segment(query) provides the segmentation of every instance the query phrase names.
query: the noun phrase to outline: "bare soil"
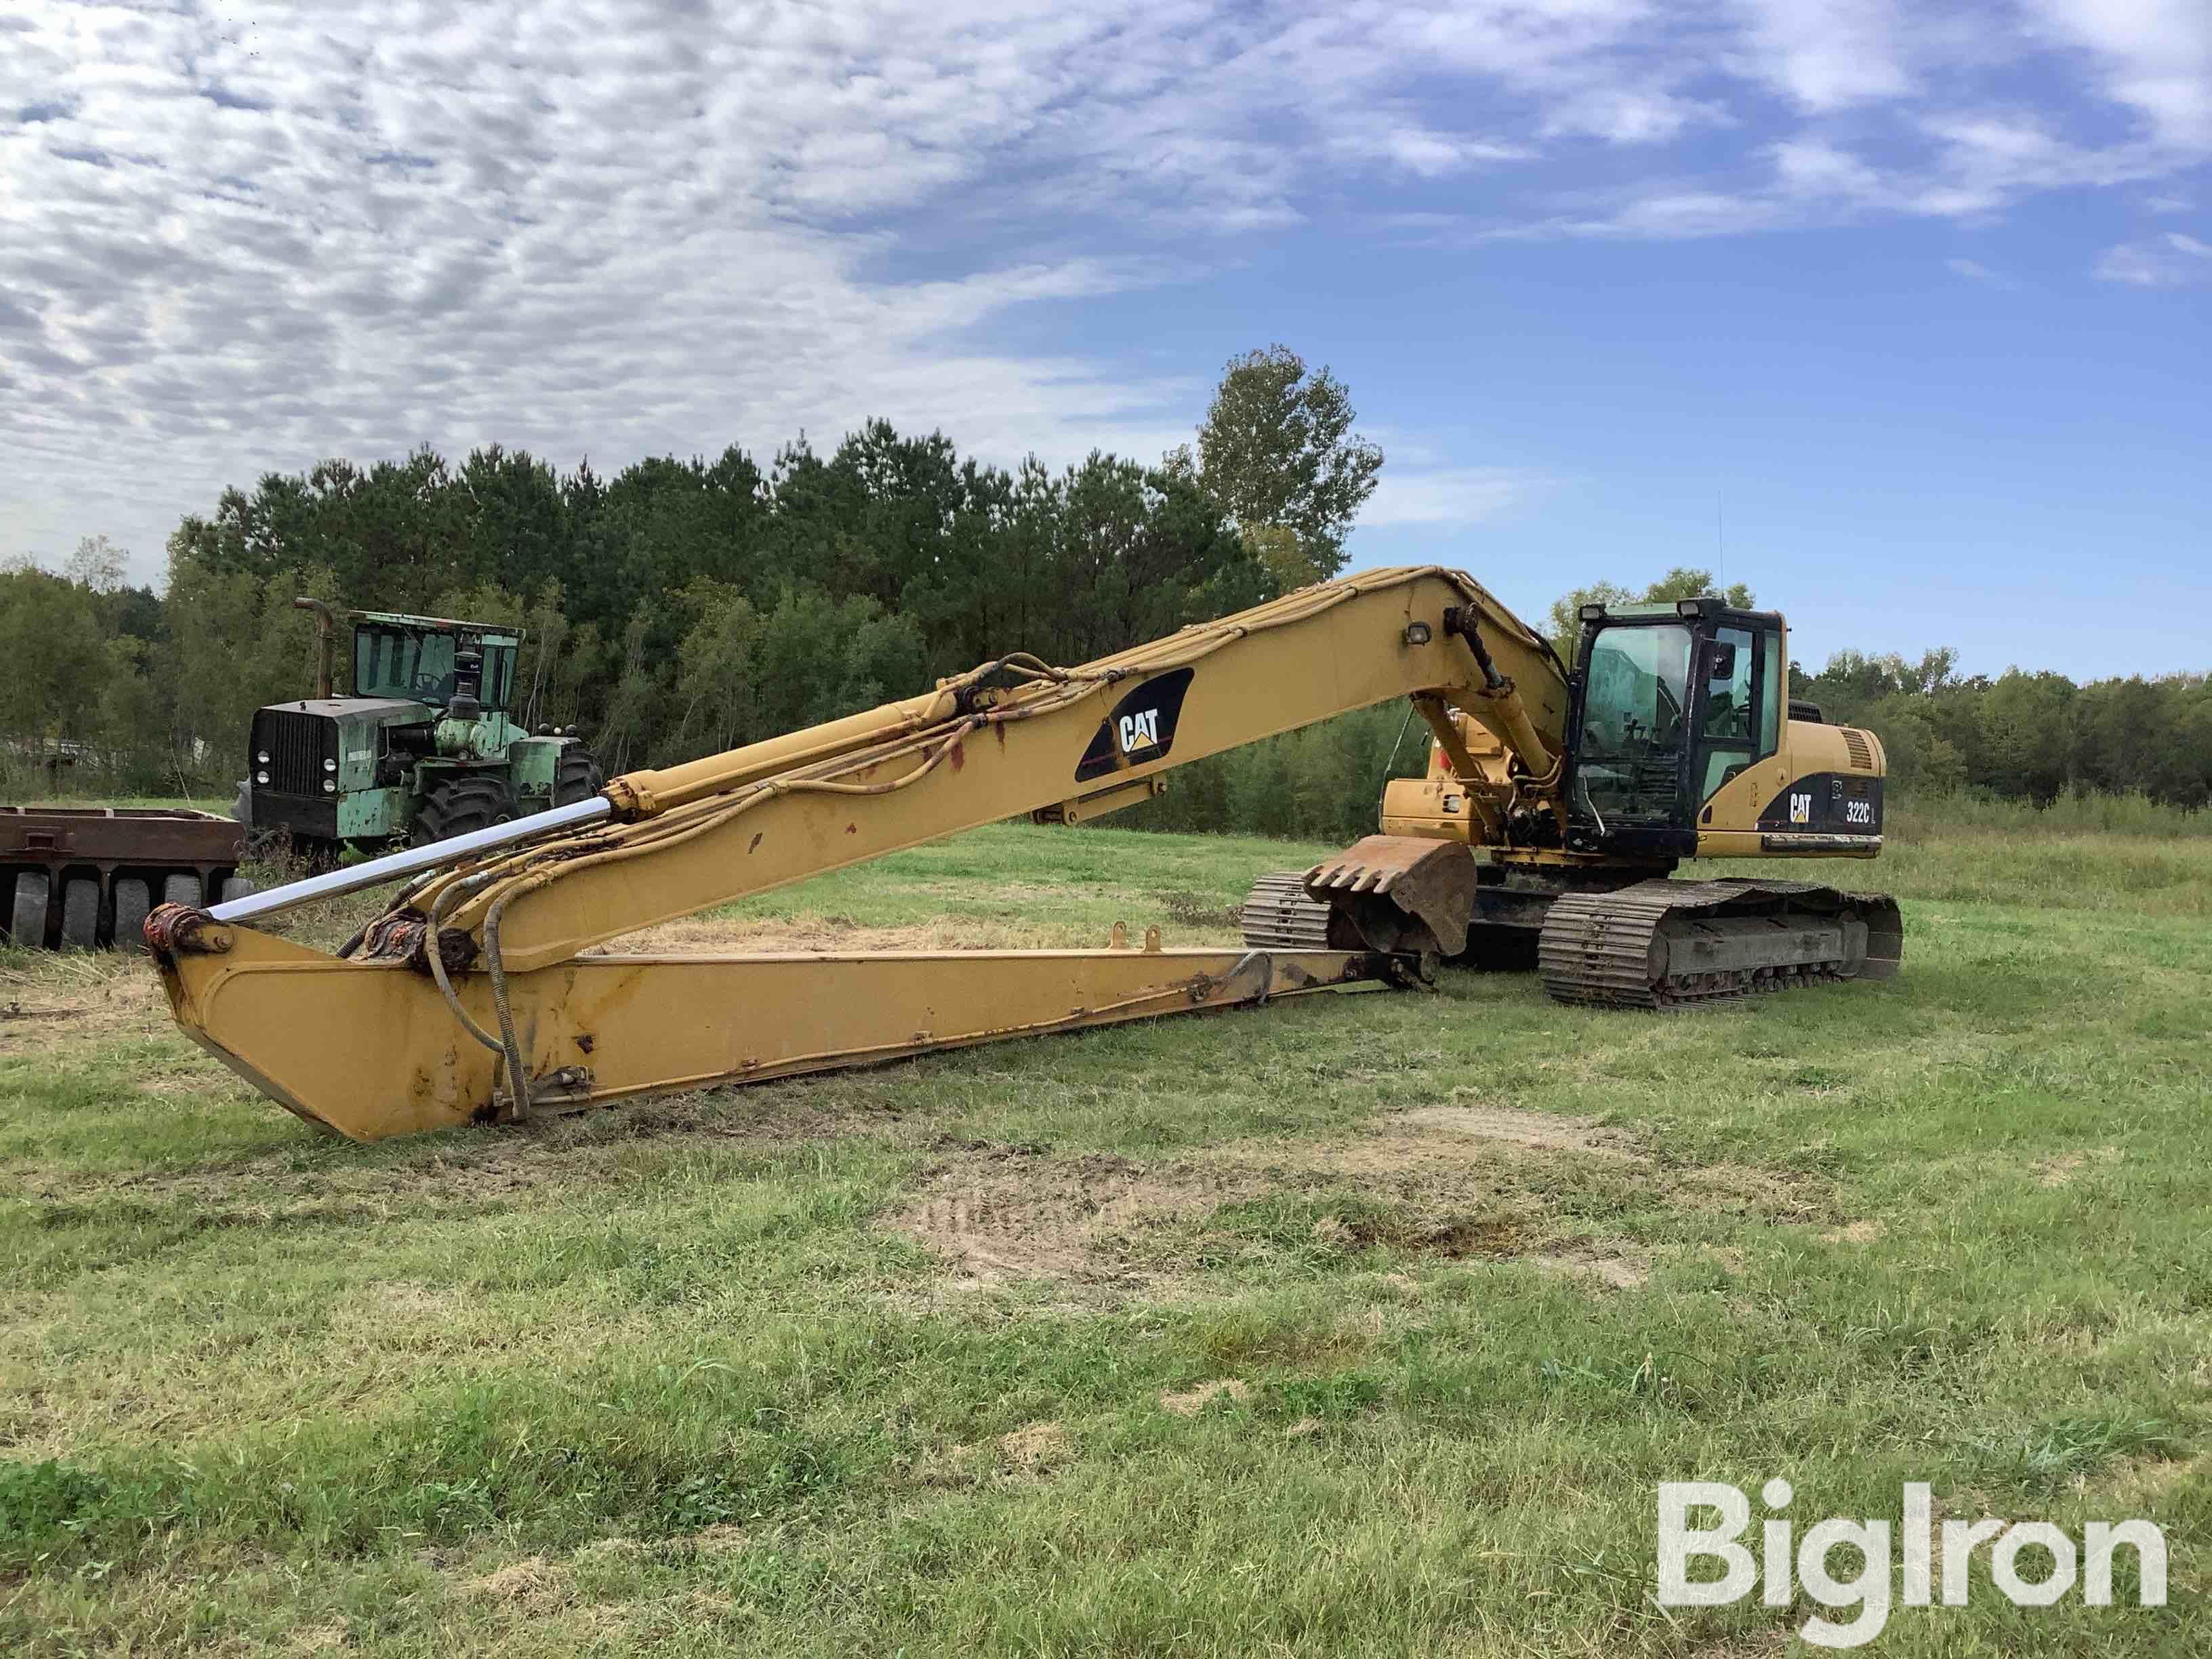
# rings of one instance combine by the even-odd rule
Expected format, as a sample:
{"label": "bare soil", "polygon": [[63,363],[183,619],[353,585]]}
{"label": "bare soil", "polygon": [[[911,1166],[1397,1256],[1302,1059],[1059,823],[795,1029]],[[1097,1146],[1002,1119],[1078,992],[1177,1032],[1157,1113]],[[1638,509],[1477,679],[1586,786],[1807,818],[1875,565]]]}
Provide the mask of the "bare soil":
{"label": "bare soil", "polygon": [[1009,1146],[966,1150],[932,1168],[911,1204],[886,1224],[942,1255],[948,1271],[940,1289],[975,1288],[1042,1279],[1112,1296],[1170,1292],[1218,1249],[1222,1211],[1263,1197],[1354,1192],[1381,1207],[1375,1214],[1322,1215],[1310,1229],[1314,1244],[1350,1252],[1377,1244],[1440,1261],[1526,1258],[1539,1267],[1610,1288],[1632,1288],[1648,1279],[1652,1262],[1644,1255],[1573,1235],[1557,1220],[1547,1199],[1581,1169],[1662,1194],[1670,1203],[1804,1220],[1811,1213],[1798,1176],[1730,1165],[1677,1170],[1659,1167],[1627,1134],[1585,1120],[1517,1111],[1493,1105],[1446,1105],[1387,1115],[1365,1132],[1324,1142],[1240,1142],[1156,1164],[1098,1154],[1065,1159]]}
{"label": "bare soil", "polygon": [[102,952],[82,956],[58,952],[37,958],[29,967],[0,970],[0,1057],[52,1052],[58,1043],[83,1048],[101,1042],[154,1037],[174,1032],[167,1002],[153,969],[144,959]]}

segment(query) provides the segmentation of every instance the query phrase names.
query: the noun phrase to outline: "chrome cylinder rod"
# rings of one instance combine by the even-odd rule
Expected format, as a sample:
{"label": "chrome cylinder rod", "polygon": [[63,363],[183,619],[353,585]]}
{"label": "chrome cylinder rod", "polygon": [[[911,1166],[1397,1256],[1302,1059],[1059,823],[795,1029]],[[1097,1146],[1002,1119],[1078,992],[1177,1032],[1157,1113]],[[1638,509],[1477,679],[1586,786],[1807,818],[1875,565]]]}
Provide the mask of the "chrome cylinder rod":
{"label": "chrome cylinder rod", "polygon": [[213,906],[208,913],[218,922],[249,922],[302,905],[398,881],[480,854],[609,820],[615,810],[605,796],[595,796],[512,821],[334,870]]}

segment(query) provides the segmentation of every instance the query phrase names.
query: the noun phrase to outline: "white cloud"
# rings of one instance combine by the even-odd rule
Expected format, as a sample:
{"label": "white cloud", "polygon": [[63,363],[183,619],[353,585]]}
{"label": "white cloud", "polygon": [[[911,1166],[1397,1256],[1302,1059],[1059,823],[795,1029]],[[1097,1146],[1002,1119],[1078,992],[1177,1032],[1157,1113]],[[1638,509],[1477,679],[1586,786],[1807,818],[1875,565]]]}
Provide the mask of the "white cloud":
{"label": "white cloud", "polygon": [[1548,481],[1533,474],[1507,469],[1458,467],[1413,469],[1387,464],[1359,521],[1363,526],[1379,527],[1418,525],[1468,525],[1494,517],[1531,499],[1546,487]]}
{"label": "white cloud", "polygon": [[1905,27],[1897,8],[1883,0],[1744,0],[1749,40],[1746,53],[1752,73],[1772,84],[1808,111],[1822,112],[1902,95],[1914,85]]}
{"label": "white cloud", "polygon": [[1946,267],[1954,274],[1969,281],[1994,287],[2014,287],[2010,280],[1981,263],[1967,258],[1951,258],[1945,261]]}
{"label": "white cloud", "polygon": [[2144,240],[2118,245],[2108,250],[2094,269],[2100,279],[2144,288],[2180,287],[2212,281],[2212,244],[2186,234],[2167,233]]}
{"label": "white cloud", "polygon": [[[1069,320],[1015,331],[1028,315],[1221,270],[1285,227],[1421,236],[1437,254],[1473,235],[1685,238],[1899,216],[1984,218],[2049,190],[2166,185],[2211,156],[2212,11],[2199,0],[2034,0],[2035,32],[2009,0],[1964,14],[1883,0],[1744,0],[1725,11],[1637,0],[1366,0],[1322,12],[1276,0],[843,0],[834,7],[711,8],[695,0],[513,0],[497,8],[338,0],[177,0],[161,7],[25,0],[0,20],[0,557],[103,530],[136,546],[145,574],[177,516],[266,469],[496,440],[610,469],[645,453],[771,446],[803,427],[825,441],[868,414],[931,427],[994,459],[1158,453],[1195,418],[1213,362],[1167,366]],[[2149,240],[2106,256],[2114,281],[2160,281],[2203,263],[2180,245]],[[2024,64],[2073,90],[2025,114],[1998,94]],[[1498,480],[1450,470],[1449,456],[1396,508],[1456,477],[1465,512]],[[2110,136],[2113,106],[2137,116],[2131,137]]]}
{"label": "white cloud", "polygon": [[2212,144],[2212,9],[2201,0],[2029,0],[2029,10],[2056,36],[2088,46],[2094,52],[2106,95],[2141,112],[2160,140],[2197,149]]}

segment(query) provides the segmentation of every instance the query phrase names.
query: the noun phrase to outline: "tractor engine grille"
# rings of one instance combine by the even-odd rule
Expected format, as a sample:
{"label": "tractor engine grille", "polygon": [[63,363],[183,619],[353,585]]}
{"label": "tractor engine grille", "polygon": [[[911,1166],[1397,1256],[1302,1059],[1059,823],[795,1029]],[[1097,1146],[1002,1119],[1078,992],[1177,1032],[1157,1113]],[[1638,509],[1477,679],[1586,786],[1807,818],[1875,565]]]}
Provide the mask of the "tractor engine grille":
{"label": "tractor engine grille", "polygon": [[[319,796],[325,773],[323,763],[325,758],[336,760],[337,722],[302,712],[266,708],[258,713],[253,722],[253,769],[257,787],[293,795]],[[265,769],[270,776],[267,785],[258,784],[258,774]],[[258,757],[265,751],[270,757],[265,766]]]}

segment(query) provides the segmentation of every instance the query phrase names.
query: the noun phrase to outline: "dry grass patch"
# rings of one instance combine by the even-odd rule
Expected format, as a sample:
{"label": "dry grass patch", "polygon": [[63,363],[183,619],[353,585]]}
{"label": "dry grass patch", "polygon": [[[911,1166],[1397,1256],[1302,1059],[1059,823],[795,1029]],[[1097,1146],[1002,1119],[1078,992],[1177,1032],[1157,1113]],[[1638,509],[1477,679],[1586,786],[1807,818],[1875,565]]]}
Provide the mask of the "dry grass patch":
{"label": "dry grass patch", "polygon": [[1112,1299],[1178,1293],[1223,1250],[1223,1237],[1273,1225],[1255,1207],[1304,1201],[1322,1206],[1274,1244],[1348,1253],[1374,1247],[1444,1261],[1535,1258],[1541,1265],[1613,1288],[1633,1288],[1648,1279],[1652,1263],[1639,1254],[1582,1238],[1563,1206],[1596,1191],[1632,1205],[1656,1197],[1675,1206],[1803,1222],[1817,1214],[1807,1176],[1730,1164],[1680,1170],[1656,1164],[1627,1134],[1590,1121],[1473,1104],[1444,1104],[1387,1115],[1365,1131],[1323,1141],[1243,1140],[1155,1164],[1107,1154],[1060,1158],[1010,1146],[972,1149],[929,1170],[912,1201],[887,1224],[945,1257],[950,1272],[938,1289],[987,1286],[1019,1280],[1052,1280]]}
{"label": "dry grass patch", "polygon": [[1064,1427],[1052,1421],[1035,1421],[1000,1437],[999,1446],[1011,1468],[1018,1474],[1038,1474],[1070,1455],[1073,1448]]}
{"label": "dry grass patch", "polygon": [[1863,1218],[1857,1219],[1823,1232],[1820,1236],[1825,1243],[1865,1245],[1878,1242],[1887,1234],[1887,1224],[1879,1219]]}
{"label": "dry grass patch", "polygon": [[1214,1401],[1225,1398],[1234,1403],[1243,1404],[1253,1395],[1250,1385],[1240,1379],[1229,1378],[1210,1381],[1182,1393],[1163,1393],[1159,1398],[1160,1407],[1170,1414],[1185,1418],[1195,1417]]}
{"label": "dry grass patch", "polygon": [[2122,1155],[2119,1148],[2112,1145],[2090,1151],[2075,1151],[2065,1152],[2048,1160],[2039,1166],[2039,1184],[2047,1189],[2069,1186],[2076,1172],[2092,1163],[2106,1164],[2118,1162]]}
{"label": "dry grass patch", "polygon": [[560,1606],[568,1598],[568,1588],[564,1574],[535,1554],[510,1564],[469,1583],[471,1594],[495,1601],[520,1604],[534,1611]]}
{"label": "dry grass patch", "polygon": [[1536,1149],[1583,1152],[1601,1157],[1635,1158],[1643,1154],[1636,1137],[1586,1119],[1519,1110],[1483,1103],[1471,1097],[1473,1091],[1455,1090],[1449,1103],[1414,1108],[1391,1115],[1386,1121],[1414,1133],[1409,1144],[1427,1149],[1455,1140],[1489,1141]]}
{"label": "dry grass patch", "polygon": [[1100,1154],[1062,1161],[1011,1149],[997,1149],[963,1158],[930,1176],[918,1200],[896,1218],[893,1225],[948,1257],[959,1278],[987,1283],[1028,1277],[1102,1281],[1145,1276],[1115,1247],[1129,1236],[1209,1212],[1222,1202],[1265,1190],[1259,1171],[1188,1164],[1150,1170],[1121,1158]]}
{"label": "dry grass patch", "polygon": [[25,965],[0,969],[0,1058],[52,1053],[58,1045],[88,1053],[94,1044],[122,1040],[137,1041],[177,1034],[153,967],[142,957],[102,951],[90,953],[54,952],[31,957]]}
{"label": "dry grass patch", "polygon": [[1536,1266],[1546,1270],[1576,1277],[1614,1289],[1635,1289],[1648,1281],[1651,1269],[1650,1259],[1638,1254],[1596,1251],[1581,1254],[1540,1253],[1530,1258]]}

